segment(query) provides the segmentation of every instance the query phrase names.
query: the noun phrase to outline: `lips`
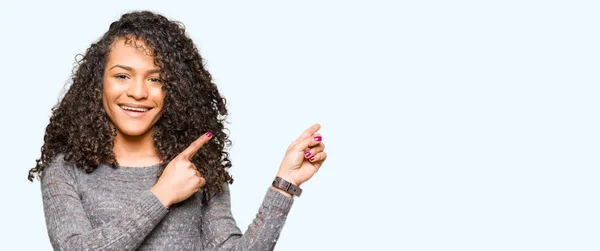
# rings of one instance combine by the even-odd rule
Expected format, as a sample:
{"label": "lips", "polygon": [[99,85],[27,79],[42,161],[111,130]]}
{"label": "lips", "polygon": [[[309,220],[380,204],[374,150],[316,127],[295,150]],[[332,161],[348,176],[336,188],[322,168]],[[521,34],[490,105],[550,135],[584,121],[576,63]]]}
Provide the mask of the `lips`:
{"label": "lips", "polygon": [[152,107],[147,106],[143,105],[133,104],[119,104],[118,106],[125,112],[130,115],[142,115],[152,109]]}
{"label": "lips", "polygon": [[122,105],[120,107],[125,110],[132,111],[141,112],[145,112],[151,109],[149,108],[141,108],[133,107]]}

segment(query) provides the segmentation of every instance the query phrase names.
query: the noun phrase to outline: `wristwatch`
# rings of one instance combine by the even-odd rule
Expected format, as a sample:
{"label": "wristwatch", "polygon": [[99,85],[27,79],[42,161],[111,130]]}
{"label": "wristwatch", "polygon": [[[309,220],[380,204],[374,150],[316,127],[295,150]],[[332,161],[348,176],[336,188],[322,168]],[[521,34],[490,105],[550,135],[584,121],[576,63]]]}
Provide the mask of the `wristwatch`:
{"label": "wristwatch", "polygon": [[293,196],[300,197],[301,193],[302,193],[302,189],[295,185],[277,176],[276,176],[273,182],[272,183],[273,186],[281,189],[285,191]]}

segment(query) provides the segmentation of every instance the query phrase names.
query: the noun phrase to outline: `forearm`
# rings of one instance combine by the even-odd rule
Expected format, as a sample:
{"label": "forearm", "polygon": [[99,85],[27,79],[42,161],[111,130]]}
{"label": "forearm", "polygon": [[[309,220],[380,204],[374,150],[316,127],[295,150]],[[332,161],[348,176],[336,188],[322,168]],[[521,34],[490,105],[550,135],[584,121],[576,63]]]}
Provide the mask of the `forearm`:
{"label": "forearm", "polygon": [[219,208],[214,208],[205,214],[203,229],[205,241],[208,243],[207,248],[211,250],[273,250],[293,203],[293,199],[284,195],[280,192],[274,189],[268,189],[263,201],[255,218],[249,226],[245,233],[242,235],[240,230],[235,226],[235,222],[230,214],[225,210],[214,210]]}
{"label": "forearm", "polygon": [[46,210],[46,219],[51,243],[55,250],[135,250],[166,214],[167,210],[157,198],[148,191],[144,191],[134,203],[131,208],[125,208],[119,217],[96,228],[92,228],[84,212],[76,207],[70,207],[68,203],[55,204],[52,199],[47,199]]}
{"label": "forearm", "polygon": [[282,230],[293,202],[293,200],[289,194],[280,189],[275,189],[272,187],[268,191],[262,204],[256,216],[238,243],[232,250],[273,250]]}

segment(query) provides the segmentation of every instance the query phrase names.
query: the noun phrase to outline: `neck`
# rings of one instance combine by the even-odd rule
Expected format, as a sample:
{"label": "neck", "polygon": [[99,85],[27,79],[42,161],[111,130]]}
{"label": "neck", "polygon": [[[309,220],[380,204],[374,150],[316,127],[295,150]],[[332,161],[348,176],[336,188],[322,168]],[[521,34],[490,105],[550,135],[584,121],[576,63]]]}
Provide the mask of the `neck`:
{"label": "neck", "polygon": [[124,166],[139,167],[153,165],[161,161],[160,159],[158,151],[154,145],[153,138],[153,130],[150,131],[142,135],[134,136],[125,135],[117,130],[117,132],[113,142],[113,150],[116,159],[120,166]]}

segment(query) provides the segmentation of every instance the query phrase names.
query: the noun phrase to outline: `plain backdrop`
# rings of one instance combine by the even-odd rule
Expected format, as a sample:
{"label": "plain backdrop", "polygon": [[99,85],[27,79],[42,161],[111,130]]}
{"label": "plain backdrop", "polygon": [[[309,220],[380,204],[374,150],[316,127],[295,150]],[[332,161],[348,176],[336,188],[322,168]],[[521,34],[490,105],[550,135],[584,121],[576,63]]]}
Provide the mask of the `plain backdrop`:
{"label": "plain backdrop", "polygon": [[75,58],[106,31],[110,23],[131,10],[152,10],[184,23],[228,103],[234,183],[232,187],[233,214],[242,230],[252,221],[289,143],[311,124],[320,123],[329,158],[318,174],[303,186],[304,195],[295,201],[276,250],[600,250],[599,156],[600,146],[599,128],[600,6],[597,1],[463,1],[192,1],[72,1],[1,1],[0,6],[1,146],[0,235],[2,250],[51,250],[45,226],[39,183],[26,181],[26,174],[39,156],[50,111],[70,77]]}

